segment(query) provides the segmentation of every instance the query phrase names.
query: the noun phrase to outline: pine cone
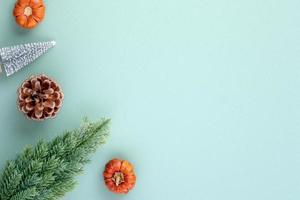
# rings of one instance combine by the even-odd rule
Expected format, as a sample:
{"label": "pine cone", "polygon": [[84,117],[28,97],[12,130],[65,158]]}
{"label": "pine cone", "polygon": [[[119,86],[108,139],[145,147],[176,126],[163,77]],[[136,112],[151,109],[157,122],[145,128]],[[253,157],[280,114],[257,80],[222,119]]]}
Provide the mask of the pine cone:
{"label": "pine cone", "polygon": [[23,82],[21,86],[18,91],[18,104],[19,110],[25,114],[29,118],[34,120],[41,121],[50,118],[54,118],[59,111],[61,107],[62,103],[64,97],[60,87],[56,82],[45,75],[40,75],[36,76],[33,76]]}

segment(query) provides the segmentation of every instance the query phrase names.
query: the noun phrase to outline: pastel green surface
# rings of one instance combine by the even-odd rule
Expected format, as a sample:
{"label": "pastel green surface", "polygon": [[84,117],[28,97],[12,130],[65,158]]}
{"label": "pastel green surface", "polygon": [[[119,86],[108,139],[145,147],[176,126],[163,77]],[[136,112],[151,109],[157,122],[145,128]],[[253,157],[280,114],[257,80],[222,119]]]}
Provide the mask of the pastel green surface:
{"label": "pastel green surface", "polygon": [[[84,115],[92,119],[107,116],[112,118],[112,134],[107,144],[93,156],[93,160],[82,176],[78,177],[79,184],[74,191],[66,196],[65,200],[129,199],[134,200],[201,200],[298,200],[300,196],[300,68],[300,23],[300,0],[175,0],[99,0],[77,1],[45,0],[47,8],[45,21],[34,30],[25,31],[17,27],[12,16],[14,0],[0,0],[0,46],[56,39],[57,46],[28,67],[7,79],[2,73],[0,80],[0,161],[1,167],[27,144],[33,144],[39,138],[52,138],[66,129],[77,127]],[[16,90],[24,79],[31,75],[45,73],[60,82],[65,94],[63,108],[56,119],[40,123],[28,121],[16,108]],[[105,162],[114,157],[126,158],[135,165],[138,178],[136,188],[126,196],[115,195],[107,191],[103,184],[101,175]]]}

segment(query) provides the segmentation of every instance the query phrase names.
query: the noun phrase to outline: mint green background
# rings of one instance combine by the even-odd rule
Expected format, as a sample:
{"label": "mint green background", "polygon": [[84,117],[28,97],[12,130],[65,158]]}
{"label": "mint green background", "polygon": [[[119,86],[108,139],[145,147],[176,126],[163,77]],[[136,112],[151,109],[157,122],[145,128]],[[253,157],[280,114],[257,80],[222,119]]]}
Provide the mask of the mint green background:
{"label": "mint green background", "polygon": [[[46,0],[47,11],[45,20],[39,27],[31,31],[25,31],[16,26],[11,14],[14,0],[0,0],[0,46],[55,39],[57,46],[27,68],[8,78],[2,74],[0,78],[0,161],[1,167],[26,145],[35,143],[38,138],[52,138],[63,130],[77,127],[84,115],[92,119],[107,116],[112,118],[112,134],[107,144],[93,156],[93,160],[79,180],[77,188],[66,196],[64,200],[95,200],[99,199],[146,200],[201,200],[298,200],[300,196],[300,106],[300,0],[294,0],[111,0],[66,1],[56,0]],[[65,94],[63,109],[55,120],[38,123],[27,120],[16,108],[16,90],[24,79],[31,75],[45,73],[54,78],[61,84]],[[101,175],[105,162],[114,157],[128,159],[135,165],[138,178],[136,188],[126,196],[115,195],[107,191],[102,182]]]}

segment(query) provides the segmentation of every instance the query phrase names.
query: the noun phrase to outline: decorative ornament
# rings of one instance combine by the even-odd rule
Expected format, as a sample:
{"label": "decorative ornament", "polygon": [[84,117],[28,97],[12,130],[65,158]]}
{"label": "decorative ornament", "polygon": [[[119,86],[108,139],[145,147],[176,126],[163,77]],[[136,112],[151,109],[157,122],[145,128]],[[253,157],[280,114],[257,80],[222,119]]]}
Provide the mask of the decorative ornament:
{"label": "decorative ornament", "polygon": [[7,76],[9,76],[21,69],[32,62],[36,59],[43,54],[47,52],[47,50],[55,46],[56,42],[54,41],[51,41],[47,42],[41,42],[25,44],[8,47],[0,48],[0,63],[4,68]]}
{"label": "decorative ornament", "polygon": [[47,52],[47,50],[55,46],[56,42],[54,41],[50,41],[48,42],[38,42],[34,43],[24,44],[8,47],[0,48],[0,64],[3,66],[7,76],[9,76],[13,74],[24,67],[29,64],[42,55]]}
{"label": "decorative ornament", "polygon": [[20,26],[27,29],[31,29],[37,26],[43,19],[45,15],[45,5],[44,5],[42,0],[18,0],[15,5],[14,12],[13,10],[13,14],[15,17],[16,23]]}
{"label": "decorative ornament", "polygon": [[135,185],[136,181],[136,177],[132,164],[125,160],[115,159],[113,159],[107,163],[105,167],[105,171],[103,173],[104,180],[107,187],[110,191],[116,193],[121,194],[121,193],[125,194],[129,192]]}
{"label": "decorative ornament", "polygon": [[54,80],[50,78],[45,75],[39,75],[37,76],[32,76],[28,79],[24,81],[18,91],[18,104],[19,110],[25,114],[29,119],[40,121],[51,118],[54,118],[60,110],[64,96],[62,91],[60,87]]}
{"label": "decorative ornament", "polygon": [[91,123],[86,121],[81,128],[66,132],[64,135],[58,136],[49,142],[41,141],[34,147],[28,147],[14,160],[8,161],[4,170],[0,176],[0,200],[54,200],[59,199],[74,188],[76,182],[75,177],[82,172],[85,164],[89,162],[90,155],[100,146],[104,144],[109,133],[109,119],[103,119],[97,122]]}

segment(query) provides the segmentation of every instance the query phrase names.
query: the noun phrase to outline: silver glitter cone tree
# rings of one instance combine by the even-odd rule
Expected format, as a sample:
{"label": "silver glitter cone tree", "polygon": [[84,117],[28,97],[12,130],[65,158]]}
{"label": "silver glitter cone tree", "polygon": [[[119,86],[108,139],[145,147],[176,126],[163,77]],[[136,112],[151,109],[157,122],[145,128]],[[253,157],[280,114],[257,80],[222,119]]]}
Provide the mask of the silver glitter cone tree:
{"label": "silver glitter cone tree", "polygon": [[47,42],[41,42],[25,44],[12,46],[8,47],[0,48],[0,63],[3,67],[5,71],[7,76],[9,76],[13,74],[24,67],[32,62],[36,59],[43,54],[47,52],[47,50],[55,46],[56,42],[54,41],[49,41]]}

